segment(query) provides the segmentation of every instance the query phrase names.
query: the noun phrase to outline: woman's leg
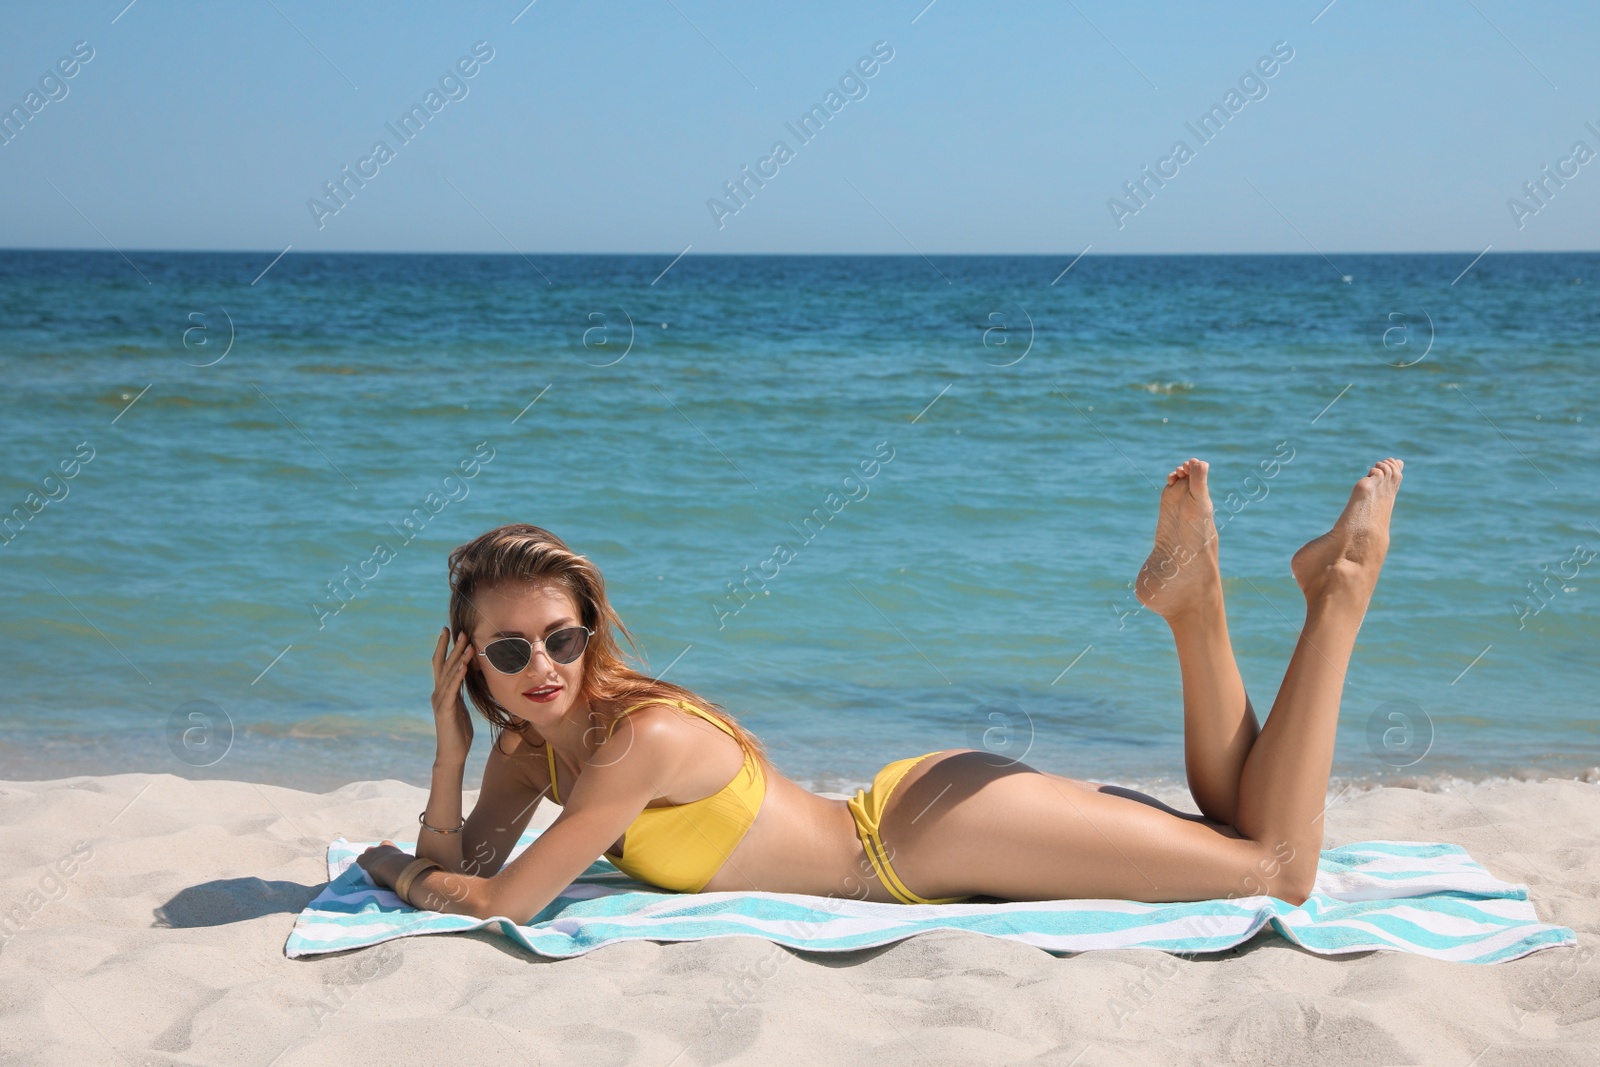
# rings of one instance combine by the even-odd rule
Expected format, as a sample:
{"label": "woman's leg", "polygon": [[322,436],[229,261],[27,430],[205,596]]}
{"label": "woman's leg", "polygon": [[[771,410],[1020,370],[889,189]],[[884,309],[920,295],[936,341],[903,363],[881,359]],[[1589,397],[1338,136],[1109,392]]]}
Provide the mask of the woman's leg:
{"label": "woman's leg", "polygon": [[1290,565],[1307,601],[1306,620],[1268,720],[1247,758],[1240,781],[1236,828],[1249,838],[1293,850],[1290,872],[1310,890],[1323,838],[1323,818],[1346,668],[1388,549],[1390,516],[1402,477],[1403,461],[1391,458],[1380,461],[1355,485],[1345,509],[1331,531],[1300,548]]}
{"label": "woman's leg", "polygon": [[990,753],[965,749],[915,767],[896,791],[881,823],[881,835],[897,875],[914,892],[925,897],[984,895],[1013,901],[1094,898],[1179,901],[1273,893],[1278,869],[1269,852],[1229,827],[1199,821],[1085,783],[1039,772],[1022,763],[998,763]]}
{"label": "woman's leg", "polygon": [[1141,602],[1165,619],[1173,633],[1182,677],[1186,773],[1190,791],[1201,811],[1211,819],[1230,824],[1236,820],[1240,775],[1260,729],[1231,649],[1223,598],[1216,529],[1207,485],[1208,463],[1192,458],[1170,473],[1161,495],[1154,547],[1139,573],[1134,587]]}
{"label": "woman's leg", "polygon": [[1311,892],[1322,839],[1320,815],[1325,799],[1344,672],[1387,549],[1388,523],[1403,464],[1385,459],[1358,483],[1333,530],[1302,547],[1291,564],[1307,600],[1306,623],[1268,720],[1247,755],[1238,789],[1238,815],[1234,828],[1179,817],[1138,801],[1037,772],[1023,765],[998,766],[986,752],[963,752],[917,767],[897,791],[883,820],[883,834],[899,876],[917,893],[931,897],[980,894],[1016,900],[1098,897],[1169,901],[1267,893],[1298,904]]}

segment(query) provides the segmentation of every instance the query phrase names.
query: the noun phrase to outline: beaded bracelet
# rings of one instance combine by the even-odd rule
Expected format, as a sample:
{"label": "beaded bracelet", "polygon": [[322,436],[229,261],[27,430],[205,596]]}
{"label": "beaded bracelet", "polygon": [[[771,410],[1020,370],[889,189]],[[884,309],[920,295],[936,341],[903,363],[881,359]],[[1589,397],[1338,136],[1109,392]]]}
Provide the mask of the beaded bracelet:
{"label": "beaded bracelet", "polygon": [[465,825],[465,819],[463,818],[461,823],[456,829],[441,829],[430,826],[425,821],[426,810],[419,814],[419,822],[422,828],[441,835],[449,835],[461,832]]}

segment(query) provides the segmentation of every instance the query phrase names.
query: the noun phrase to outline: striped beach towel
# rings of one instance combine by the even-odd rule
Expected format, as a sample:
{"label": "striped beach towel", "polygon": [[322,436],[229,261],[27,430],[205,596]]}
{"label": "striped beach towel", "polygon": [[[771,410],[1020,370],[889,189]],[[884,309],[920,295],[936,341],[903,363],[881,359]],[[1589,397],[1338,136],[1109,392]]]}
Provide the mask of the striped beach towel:
{"label": "striped beach towel", "polygon": [[[601,858],[526,926],[504,918],[483,919],[415,910],[372,883],[354,860],[371,843],[339,839],[329,844],[327,857],[329,884],[299,915],[284,950],[292,958],[353,949],[409,936],[493,927],[534,954],[557,958],[574,957],[622,940],[687,941],[749,935],[812,953],[850,951],[886,944],[930,930],[963,930],[1022,942],[1060,955],[1098,949],[1149,948],[1175,953],[1216,952],[1243,943],[1265,927],[1313,953],[1331,955],[1371,951],[1401,951],[1463,963],[1502,963],[1545,948],[1577,944],[1572,929],[1540,922],[1523,886],[1498,880],[1456,845],[1372,840],[1323,851],[1313,895],[1299,907],[1265,895],[1169,905],[1107,900],[904,905],[786,893],[752,892],[672,893],[632,880]],[[538,836],[531,830],[518,842],[513,858]],[[396,841],[407,852],[415,845]]]}

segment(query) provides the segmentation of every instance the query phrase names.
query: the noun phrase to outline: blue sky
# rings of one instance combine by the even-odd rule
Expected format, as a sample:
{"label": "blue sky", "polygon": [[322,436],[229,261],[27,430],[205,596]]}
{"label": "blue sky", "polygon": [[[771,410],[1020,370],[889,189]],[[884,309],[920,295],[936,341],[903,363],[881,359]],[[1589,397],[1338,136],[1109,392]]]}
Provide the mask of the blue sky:
{"label": "blue sky", "polygon": [[[46,100],[0,144],[0,247],[350,251],[809,253],[1092,253],[1563,250],[1600,248],[1600,161],[1575,162],[1575,141],[1599,153],[1600,11],[1594,4],[1474,0],[1393,7],[1366,2],[1114,5],[1106,0],[988,5],[962,0],[774,5],[679,0],[331,5],[304,0],[239,0],[225,5],[146,0],[49,5],[17,0],[0,17],[0,109]],[[1283,41],[1294,57],[1257,81],[1204,144],[1189,128]],[[1123,185],[1164,164],[1182,139],[1193,154],[1137,202]],[[386,129],[433,90],[438,108],[408,143]],[[363,162],[372,177],[338,206],[322,186]],[[494,54],[467,78],[439,83],[482,40]],[[738,203],[723,188],[746,167],[771,175]],[[787,127],[816,104],[829,116],[806,143]],[[1571,175],[1536,202],[1522,188],[1548,168]],[[80,40],[94,50],[69,79],[49,79]],[[893,56],[856,81],[846,77],[879,41]],[[384,163],[372,159],[379,139],[394,152]],[[1536,210],[1513,216],[1511,197]]]}

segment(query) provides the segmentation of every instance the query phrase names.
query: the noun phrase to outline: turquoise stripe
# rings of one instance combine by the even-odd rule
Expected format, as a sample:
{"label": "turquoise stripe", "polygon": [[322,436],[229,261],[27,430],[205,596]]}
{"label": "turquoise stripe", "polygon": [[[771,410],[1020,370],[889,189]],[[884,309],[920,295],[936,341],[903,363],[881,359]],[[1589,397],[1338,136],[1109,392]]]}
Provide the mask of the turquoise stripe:
{"label": "turquoise stripe", "polygon": [[1341,857],[1346,856],[1358,857],[1364,854],[1378,854],[1422,858],[1432,858],[1448,856],[1463,858],[1472,863],[1465,849],[1458,845],[1442,843],[1402,842],[1378,842],[1374,841],[1353,844],[1323,851],[1323,856]]}

